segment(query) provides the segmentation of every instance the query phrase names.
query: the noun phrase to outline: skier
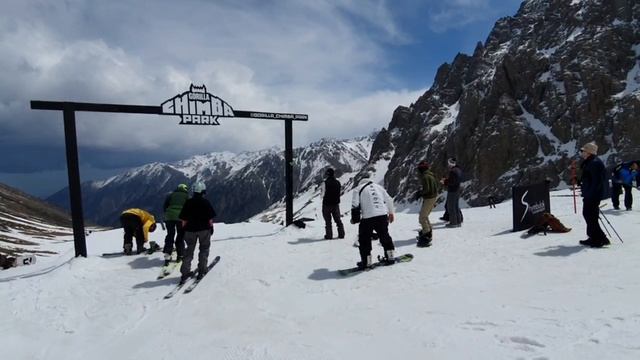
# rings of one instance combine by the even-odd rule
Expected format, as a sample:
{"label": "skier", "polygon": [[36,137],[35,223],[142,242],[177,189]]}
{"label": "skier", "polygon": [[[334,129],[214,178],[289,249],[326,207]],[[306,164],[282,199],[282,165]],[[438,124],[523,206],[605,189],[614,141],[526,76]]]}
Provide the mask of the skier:
{"label": "skier", "polygon": [[441,183],[447,187],[446,212],[448,215],[449,224],[445,227],[460,227],[463,220],[459,206],[460,186],[462,178],[462,171],[457,165],[456,158],[450,158],[448,161],[449,172],[447,178],[441,179]]}
{"label": "skier", "polygon": [[382,261],[388,265],[394,263],[394,252],[395,248],[391,237],[388,231],[388,225],[394,221],[394,207],[393,200],[384,188],[379,185],[374,183],[366,175],[353,190],[351,217],[351,224],[359,223],[359,233],[358,238],[361,261],[356,263],[359,268],[364,269],[371,266],[372,234],[375,229],[379,237],[385,252],[385,256]]}
{"label": "skier", "polygon": [[163,253],[164,251],[165,266],[167,266],[170,262],[174,244],[174,237],[175,239],[175,247],[177,255],[176,262],[182,261],[184,249],[184,240],[183,242],[184,232],[181,221],[178,216],[188,198],[188,186],[185,184],[179,184],[176,189],[166,197],[163,207],[165,224],[167,229],[167,234],[165,238]]}
{"label": "skier", "polygon": [[417,246],[422,247],[429,246],[432,240],[432,227],[429,220],[429,216],[436,202],[439,191],[439,184],[434,175],[430,170],[429,164],[425,161],[421,161],[417,166],[418,176],[422,186],[422,190],[417,193],[416,197],[422,199],[422,204],[419,216],[419,222],[421,226],[418,236],[418,242]]}
{"label": "skier", "polygon": [[638,171],[638,161],[632,161],[628,162],[622,162],[616,165],[612,172],[612,191],[611,198],[614,209],[619,210],[619,197],[622,193],[623,187],[625,192],[624,204],[627,211],[632,210],[632,205],[633,201],[632,192],[633,181],[635,177],[639,187],[640,174]]}
{"label": "skier", "polygon": [[156,228],[156,224],[154,216],[144,210],[136,208],[131,208],[121,213],[120,221],[124,231],[124,242],[123,247],[125,255],[132,255],[133,238],[135,235],[136,241],[136,253],[139,254],[147,250],[143,244],[149,241],[149,232],[154,232]]}
{"label": "skier", "polygon": [[591,142],[582,146],[580,154],[584,161],[580,165],[582,171],[581,178],[581,192],[583,199],[583,209],[582,214],[586,222],[588,239],[580,241],[580,244],[592,247],[601,247],[611,244],[603,232],[598,222],[599,216],[599,207],[600,201],[606,197],[606,192],[608,184],[605,167],[603,163],[597,156],[597,151],[598,147],[595,143]]}
{"label": "skier", "polygon": [[326,178],[321,187],[321,193],[323,198],[322,207],[322,213],[325,223],[325,232],[324,239],[333,239],[332,224],[332,217],[336,224],[338,232],[338,238],[343,239],[345,235],[344,227],[341,218],[339,205],[341,192],[341,184],[335,177],[334,169],[328,168],[325,173]]}
{"label": "skier", "polygon": [[204,182],[196,182],[193,186],[193,197],[186,201],[179,215],[185,233],[184,238],[187,247],[183,257],[183,261],[181,267],[181,278],[180,283],[183,284],[187,279],[193,275],[191,268],[191,264],[194,255],[196,244],[199,240],[199,250],[197,272],[197,278],[200,279],[206,274],[210,247],[210,239],[213,232],[213,218],[217,215],[210,203],[204,196],[206,192],[206,188]]}

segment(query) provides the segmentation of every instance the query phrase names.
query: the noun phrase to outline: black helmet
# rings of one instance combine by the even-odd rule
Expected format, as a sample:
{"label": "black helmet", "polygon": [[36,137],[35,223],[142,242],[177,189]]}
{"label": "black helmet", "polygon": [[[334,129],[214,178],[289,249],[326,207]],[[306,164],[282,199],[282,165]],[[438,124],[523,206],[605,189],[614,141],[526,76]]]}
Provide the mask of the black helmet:
{"label": "black helmet", "polygon": [[334,177],[335,173],[334,169],[332,168],[328,168],[325,172],[325,176],[330,177]]}

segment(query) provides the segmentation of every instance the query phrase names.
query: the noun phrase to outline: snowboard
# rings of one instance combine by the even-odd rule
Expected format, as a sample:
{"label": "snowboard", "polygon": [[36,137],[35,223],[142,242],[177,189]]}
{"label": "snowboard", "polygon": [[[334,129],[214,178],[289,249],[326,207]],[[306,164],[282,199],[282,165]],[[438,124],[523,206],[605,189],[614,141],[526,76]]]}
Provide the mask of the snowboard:
{"label": "snowboard", "polygon": [[[133,253],[132,252],[131,256],[138,255],[143,255],[145,254],[150,255],[157,251],[161,249],[161,247],[154,241],[150,241],[149,243],[149,247],[146,251],[139,254]],[[100,256],[109,258],[111,257],[115,257],[126,256],[123,251],[118,251],[120,252],[104,253]]]}
{"label": "snowboard", "polygon": [[385,266],[391,266],[400,263],[409,262],[413,259],[414,255],[408,253],[395,257],[395,264],[387,264],[379,260],[371,265],[370,267],[363,270],[358,267],[351,268],[338,270],[338,274],[343,276],[347,276],[353,274],[359,273],[363,271],[367,271],[372,270],[378,267]]}

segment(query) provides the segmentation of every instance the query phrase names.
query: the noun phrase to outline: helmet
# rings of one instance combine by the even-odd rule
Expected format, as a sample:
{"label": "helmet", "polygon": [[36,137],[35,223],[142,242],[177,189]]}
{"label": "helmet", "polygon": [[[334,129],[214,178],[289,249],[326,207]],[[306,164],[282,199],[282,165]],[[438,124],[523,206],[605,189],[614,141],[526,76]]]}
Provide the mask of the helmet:
{"label": "helmet", "polygon": [[325,176],[329,177],[333,177],[335,174],[335,172],[333,168],[327,168],[325,172]]}
{"label": "helmet", "polygon": [[188,190],[188,186],[185,184],[180,184],[177,186],[177,190],[184,191],[182,192],[187,192]]}
{"label": "helmet", "polygon": [[421,161],[417,166],[418,170],[425,171],[423,170],[428,170],[430,166],[429,165],[426,161]]}
{"label": "helmet", "polygon": [[206,191],[206,187],[204,183],[200,181],[197,181],[193,186],[193,192],[196,193],[202,193]]}

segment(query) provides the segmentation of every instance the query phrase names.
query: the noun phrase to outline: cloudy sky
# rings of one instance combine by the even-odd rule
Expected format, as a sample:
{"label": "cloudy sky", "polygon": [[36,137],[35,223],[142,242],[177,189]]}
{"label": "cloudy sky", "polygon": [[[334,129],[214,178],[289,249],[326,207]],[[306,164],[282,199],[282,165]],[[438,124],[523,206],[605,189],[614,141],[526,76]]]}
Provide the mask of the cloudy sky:
{"label": "cloudy sky", "polygon": [[[395,108],[415,101],[431,84],[438,66],[453,59],[457,52],[471,53],[478,41],[484,41],[497,18],[516,14],[519,0],[341,0],[234,0],[130,1],[117,0],[2,0],[0,31],[0,181],[42,197],[67,185],[62,113],[29,109],[29,100],[77,101],[147,105],[156,105],[188,89],[191,83],[206,85],[209,92],[221,97],[235,109],[309,114],[309,123],[294,122],[294,146],[301,146],[325,137],[348,138],[364,135],[387,125]],[[110,175],[122,169],[154,161],[175,161],[196,154],[225,150],[237,152],[284,145],[284,124],[273,120],[221,119],[221,127],[178,126],[179,119],[171,116],[76,113],[82,181]]]}

